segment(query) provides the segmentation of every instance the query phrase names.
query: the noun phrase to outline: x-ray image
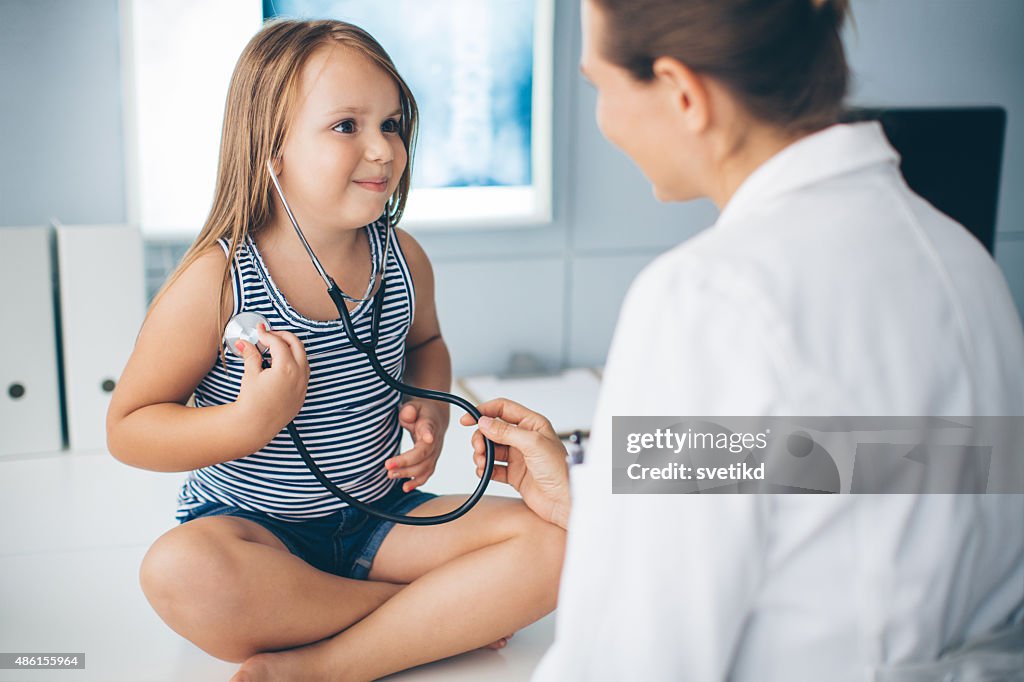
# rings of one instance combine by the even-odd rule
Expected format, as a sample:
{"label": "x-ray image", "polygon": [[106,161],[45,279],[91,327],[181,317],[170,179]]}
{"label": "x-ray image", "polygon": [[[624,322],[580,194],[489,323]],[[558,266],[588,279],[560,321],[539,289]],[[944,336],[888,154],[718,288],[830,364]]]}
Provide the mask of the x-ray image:
{"label": "x-ray image", "polygon": [[264,17],[329,18],[345,20],[364,28],[381,43],[412,90],[420,109],[420,128],[414,167],[413,187],[422,188],[523,186],[532,184],[532,133],[535,2],[520,0],[400,0],[383,4],[354,0],[264,0]]}

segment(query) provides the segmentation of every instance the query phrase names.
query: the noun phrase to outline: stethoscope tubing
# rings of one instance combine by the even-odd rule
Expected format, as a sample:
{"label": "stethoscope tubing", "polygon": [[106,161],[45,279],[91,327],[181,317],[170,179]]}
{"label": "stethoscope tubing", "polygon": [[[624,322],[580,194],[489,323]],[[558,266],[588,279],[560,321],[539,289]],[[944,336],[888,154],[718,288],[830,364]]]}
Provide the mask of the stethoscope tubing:
{"label": "stethoscope tubing", "polygon": [[[459,396],[444,392],[412,386],[395,380],[381,364],[376,353],[381,312],[385,289],[385,274],[392,229],[389,214],[385,211],[385,228],[387,232],[377,292],[368,291],[366,295],[373,305],[370,340],[368,344],[358,337],[345,302],[346,296],[323,268],[304,236],[286,200],[271,163],[267,161],[267,168],[290,221],[318,272],[328,286],[327,292],[338,310],[346,334],[351,342],[368,360],[373,370],[386,385],[402,394],[443,402],[457,406],[479,420],[482,415],[471,403]],[[418,526],[437,525],[455,520],[469,511],[484,495],[494,469],[495,456],[493,442],[485,437],[485,467],[476,489],[464,503],[454,510],[434,516],[410,516],[383,511],[346,493],[324,474],[306,448],[294,421],[290,421],[286,428],[303,461],[321,484],[335,496],[364,513],[395,523]],[[264,358],[263,366],[268,368],[269,362]]]}
{"label": "stethoscope tubing", "polygon": [[[377,509],[343,491],[323,473],[305,447],[294,422],[289,422],[287,429],[303,461],[321,484],[336,496],[356,508],[368,514],[387,520],[407,525],[435,525],[455,520],[470,510],[484,494],[494,468],[493,442],[485,438],[486,462],[481,480],[473,494],[459,507],[447,513],[433,516],[419,517],[396,514]],[[374,307],[371,325],[371,343],[367,344],[358,338],[339,287],[333,282],[328,292],[337,307],[347,334],[355,346],[366,356],[375,372],[384,383],[400,393],[456,405],[478,420],[483,415],[470,403],[457,395],[408,385],[394,379],[382,365],[377,357],[375,350],[378,334],[381,305],[377,305],[383,297],[385,284],[382,278],[377,292],[373,297]]]}

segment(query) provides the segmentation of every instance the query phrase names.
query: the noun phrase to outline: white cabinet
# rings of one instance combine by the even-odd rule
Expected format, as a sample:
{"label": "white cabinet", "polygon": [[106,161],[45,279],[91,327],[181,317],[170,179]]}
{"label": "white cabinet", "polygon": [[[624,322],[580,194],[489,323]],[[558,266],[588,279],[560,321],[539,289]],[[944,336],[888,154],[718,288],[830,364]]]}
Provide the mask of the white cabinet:
{"label": "white cabinet", "polygon": [[139,229],[125,225],[61,226],[56,228],[59,271],[60,312],[64,380],[64,402],[67,420],[69,448],[76,450],[106,450],[105,418],[111,394],[130,355],[144,315],[146,303],[144,286],[143,245]]}
{"label": "white cabinet", "polygon": [[51,241],[51,229],[45,226],[0,228],[0,395],[0,455],[52,452],[63,448],[54,307],[54,296]]}

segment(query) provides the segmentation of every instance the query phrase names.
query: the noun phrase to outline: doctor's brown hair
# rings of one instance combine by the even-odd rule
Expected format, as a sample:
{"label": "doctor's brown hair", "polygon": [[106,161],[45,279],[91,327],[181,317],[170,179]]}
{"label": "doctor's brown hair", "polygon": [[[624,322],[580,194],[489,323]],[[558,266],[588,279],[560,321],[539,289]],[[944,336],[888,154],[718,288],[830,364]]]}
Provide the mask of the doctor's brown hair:
{"label": "doctor's brown hair", "polygon": [[[414,146],[418,123],[418,109],[411,91],[382,46],[368,33],[355,25],[335,20],[306,21],[285,19],[267,22],[245,47],[233,72],[227,95],[213,203],[202,230],[154,298],[148,310],[152,310],[161,296],[200,255],[217,246],[217,239],[227,238],[232,256],[227,259],[220,286],[217,329],[224,329],[226,324],[222,311],[230,301],[231,292],[230,279],[234,253],[246,235],[258,233],[271,219],[273,210],[273,187],[265,162],[280,155],[291,114],[297,101],[302,69],[312,54],[323,47],[340,46],[360,54],[385,71],[397,85],[402,113],[399,130],[408,160],[394,195],[386,207],[393,226],[400,221],[410,189]],[[225,362],[225,350],[221,344],[220,357]]]}
{"label": "doctor's brown hair", "polygon": [[591,0],[606,16],[605,42],[599,48],[606,59],[625,69],[640,82],[654,79],[653,62],[660,57],[673,57],[696,73],[713,77],[728,88],[752,116],[789,132],[810,132],[836,123],[848,85],[848,68],[840,35],[849,0]]}

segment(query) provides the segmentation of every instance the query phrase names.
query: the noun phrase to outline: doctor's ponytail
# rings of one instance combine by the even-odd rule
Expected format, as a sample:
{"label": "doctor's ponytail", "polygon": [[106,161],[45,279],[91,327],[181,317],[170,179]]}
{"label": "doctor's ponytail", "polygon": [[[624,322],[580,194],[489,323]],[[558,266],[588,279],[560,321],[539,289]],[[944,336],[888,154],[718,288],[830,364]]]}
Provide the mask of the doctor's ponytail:
{"label": "doctor's ponytail", "polygon": [[730,89],[752,116],[791,132],[808,132],[825,127],[837,121],[848,86],[848,68],[840,34],[848,10],[848,0],[591,0],[606,16],[607,33],[601,50],[605,58],[628,71],[637,80],[648,81],[654,78],[653,63],[658,57],[673,57],[698,74],[711,76]]}

